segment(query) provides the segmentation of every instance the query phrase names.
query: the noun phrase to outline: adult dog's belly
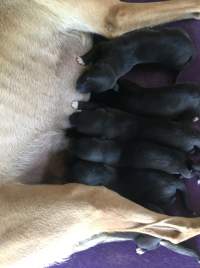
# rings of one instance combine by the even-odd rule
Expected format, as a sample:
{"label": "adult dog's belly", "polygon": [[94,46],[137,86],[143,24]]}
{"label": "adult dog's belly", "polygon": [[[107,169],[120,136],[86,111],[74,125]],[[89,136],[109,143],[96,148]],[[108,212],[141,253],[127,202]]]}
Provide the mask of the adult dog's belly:
{"label": "adult dog's belly", "polygon": [[[22,42],[16,39],[14,45],[10,41],[10,50],[5,47],[1,47],[0,52],[0,81],[0,112],[1,116],[0,127],[0,179],[2,182],[13,181],[19,181],[27,183],[33,183],[40,182],[49,159],[53,153],[58,152],[67,147],[67,142],[64,130],[69,126],[68,117],[73,111],[70,103],[74,100],[88,100],[88,95],[79,94],[75,89],[76,81],[83,69],[76,61],[76,57],[86,53],[91,47],[92,43],[90,35],[75,32],[66,35],[60,34],[45,43],[35,45],[30,43],[34,40]],[[9,37],[7,47],[9,47]],[[32,47],[28,51],[28,47]]]}

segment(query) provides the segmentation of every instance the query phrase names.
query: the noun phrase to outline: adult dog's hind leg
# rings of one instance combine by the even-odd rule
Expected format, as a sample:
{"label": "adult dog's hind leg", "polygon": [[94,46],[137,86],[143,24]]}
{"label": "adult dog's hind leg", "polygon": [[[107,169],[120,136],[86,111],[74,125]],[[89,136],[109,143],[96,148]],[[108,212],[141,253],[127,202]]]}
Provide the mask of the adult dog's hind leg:
{"label": "adult dog's hind leg", "polygon": [[169,22],[192,18],[199,18],[200,10],[200,0],[171,0],[159,2],[151,3],[127,3],[117,0],[89,0],[85,1],[81,1],[78,3],[78,8],[81,12],[79,17],[84,20],[84,24],[88,26],[88,29],[93,32],[103,35],[107,37],[115,37],[127,32],[134,30],[139,29],[146,27],[150,27]]}
{"label": "adult dog's hind leg", "polygon": [[0,267],[5,268],[10,267],[14,268],[25,267],[31,264],[35,268],[40,268],[45,267],[57,261],[61,261],[77,251],[84,248],[84,241],[88,242],[91,238],[104,233],[123,232],[136,232],[145,233],[178,243],[200,233],[199,218],[195,219],[191,219],[171,217],[155,213],[136,204],[103,187],[92,187],[76,184],[69,184],[62,186],[35,186],[16,184],[0,185]]}

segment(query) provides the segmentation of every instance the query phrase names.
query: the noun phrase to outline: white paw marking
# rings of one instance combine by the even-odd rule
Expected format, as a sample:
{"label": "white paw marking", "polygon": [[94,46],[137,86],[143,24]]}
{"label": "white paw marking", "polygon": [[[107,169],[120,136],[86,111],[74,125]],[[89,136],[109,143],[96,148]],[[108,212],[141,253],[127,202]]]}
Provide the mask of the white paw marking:
{"label": "white paw marking", "polygon": [[197,182],[198,185],[200,185],[200,179],[198,179]]}
{"label": "white paw marking", "polygon": [[78,63],[79,64],[84,66],[85,64],[83,60],[79,55],[78,57],[77,55],[76,60]]}
{"label": "white paw marking", "polygon": [[140,248],[138,248],[137,247],[136,252],[138,255],[142,255],[146,252]]}

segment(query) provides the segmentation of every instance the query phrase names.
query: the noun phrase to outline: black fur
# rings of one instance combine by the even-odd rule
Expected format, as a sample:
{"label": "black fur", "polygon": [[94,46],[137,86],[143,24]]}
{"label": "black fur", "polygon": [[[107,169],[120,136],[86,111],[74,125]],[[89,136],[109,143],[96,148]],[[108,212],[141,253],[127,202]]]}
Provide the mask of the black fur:
{"label": "black fur", "polygon": [[113,139],[123,141],[129,141],[135,139],[143,139],[173,147],[177,148],[186,152],[191,151],[195,146],[200,148],[200,133],[191,126],[193,125],[186,122],[171,121],[173,120],[158,118],[147,118],[124,112],[120,110],[109,108],[104,107],[93,110],[85,110],[81,112],[74,113],[70,118],[71,125],[76,128],[80,133],[85,134],[91,136],[101,137],[105,139]]}
{"label": "black fur", "polygon": [[100,163],[104,163],[108,165],[119,166],[129,166],[133,168],[154,169],[163,171],[172,174],[178,174],[183,176],[186,178],[190,178],[192,175],[186,154],[174,148],[169,148],[165,146],[159,145],[154,143],[137,141],[126,144],[118,142],[111,140],[104,140],[97,138],[90,138],[85,137],[77,139],[70,139],[68,150],[77,157],[83,160],[92,161]]}
{"label": "black fur", "polygon": [[155,88],[144,88],[137,85],[127,80],[120,80],[119,83],[119,92],[113,92],[112,90],[93,97],[93,100],[99,102],[104,102],[104,104],[117,108],[121,109],[128,112],[141,115],[166,117],[179,118],[177,117],[184,114],[184,113],[188,115],[192,118],[200,114],[200,86],[193,84],[178,84],[171,86],[167,87]]}
{"label": "black fur", "polygon": [[107,165],[94,162],[90,162],[81,160],[76,160],[71,166],[70,174],[71,182],[77,182],[85,184],[94,186],[98,186],[102,185],[107,187],[119,193],[123,196],[144,206],[147,206],[152,203],[158,207],[165,209],[169,208],[175,201],[177,192],[181,193],[185,208],[188,209],[186,194],[186,189],[183,181],[174,176],[161,171],[149,169],[147,170],[143,169],[125,168],[115,168]]}
{"label": "black fur", "polygon": [[115,87],[117,81],[122,76],[132,69],[133,66],[143,63],[157,63],[165,67],[177,70],[179,70],[194,56],[194,48],[191,40],[186,33],[178,29],[164,29],[160,30],[150,29],[145,30],[136,31],[125,34],[118,38],[112,40],[101,42],[88,53],[82,57],[82,59],[86,65],[92,64],[77,81],[77,90],[83,93],[90,92],[101,92]]}
{"label": "black fur", "polygon": [[[71,167],[71,172],[70,174],[71,182],[81,183],[96,186],[103,185],[117,192],[123,196],[155,211],[163,214],[166,208],[167,208],[175,202],[177,190],[183,195],[183,199],[187,210],[186,191],[185,184],[172,175],[167,174],[163,172],[152,170],[116,169],[102,164],[83,161],[79,160],[74,163]],[[161,245],[179,254],[186,255],[194,258],[199,262],[200,258],[199,253],[183,244],[176,245],[158,238],[143,234],[133,233],[117,233],[113,234],[108,234],[109,236],[126,239],[134,240],[140,252],[144,253],[159,248]]]}

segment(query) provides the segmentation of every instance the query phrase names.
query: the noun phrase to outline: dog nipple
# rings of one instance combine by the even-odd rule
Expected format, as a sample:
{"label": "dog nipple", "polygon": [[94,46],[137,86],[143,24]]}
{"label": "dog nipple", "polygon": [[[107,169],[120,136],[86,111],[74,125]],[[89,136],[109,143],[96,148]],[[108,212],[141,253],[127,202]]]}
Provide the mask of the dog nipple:
{"label": "dog nipple", "polygon": [[78,110],[79,104],[79,102],[77,101],[73,101],[72,100],[71,105],[74,110]]}
{"label": "dog nipple", "polygon": [[80,56],[77,56],[76,59],[77,63],[84,66],[85,64],[83,60]]}

